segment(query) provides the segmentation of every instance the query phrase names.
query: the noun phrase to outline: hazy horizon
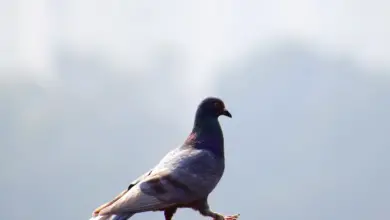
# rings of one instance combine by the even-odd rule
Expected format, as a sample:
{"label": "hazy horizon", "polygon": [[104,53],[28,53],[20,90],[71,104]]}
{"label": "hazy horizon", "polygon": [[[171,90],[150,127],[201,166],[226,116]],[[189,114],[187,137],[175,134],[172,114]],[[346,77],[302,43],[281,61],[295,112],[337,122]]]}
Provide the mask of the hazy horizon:
{"label": "hazy horizon", "polygon": [[[19,0],[0,3],[0,49],[0,175],[0,219],[89,219],[93,209],[115,196],[133,180],[156,164],[167,152],[182,143],[191,129],[196,106],[205,96],[217,96],[222,98],[233,115],[233,119],[221,118],[226,148],[226,173],[210,198],[211,209],[228,214],[241,213],[241,219],[332,220],[336,219],[371,220],[389,219],[390,139],[387,134],[390,129],[390,43],[390,26],[386,24],[388,1],[335,1],[319,2],[300,0],[293,3],[283,0],[271,2],[261,1],[169,1],[162,3],[143,1],[121,2]],[[205,218],[191,210],[181,210],[173,218],[190,220]],[[135,215],[132,219],[164,218],[161,212]]]}

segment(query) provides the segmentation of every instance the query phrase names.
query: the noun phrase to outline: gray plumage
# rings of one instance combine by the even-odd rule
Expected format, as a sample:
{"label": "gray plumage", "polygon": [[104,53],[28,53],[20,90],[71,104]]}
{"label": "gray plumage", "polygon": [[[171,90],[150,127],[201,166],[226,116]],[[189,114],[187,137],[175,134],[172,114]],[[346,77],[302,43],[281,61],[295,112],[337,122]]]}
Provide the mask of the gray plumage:
{"label": "gray plumage", "polygon": [[[219,98],[209,97],[200,102],[196,112],[193,129],[185,142],[180,146],[169,152],[155,167],[132,182],[129,187],[110,202],[103,205],[94,211],[94,219],[109,219],[112,215],[114,220],[125,220],[129,218],[134,214],[149,211],[164,211],[165,219],[170,220],[178,208],[192,208],[199,211],[202,215],[212,217],[216,219],[227,219],[220,214],[211,211],[207,202],[207,198],[219,182],[224,172],[225,167],[224,146],[224,140],[222,130],[218,120],[219,115],[225,115],[231,118],[231,114],[225,109],[225,105]],[[231,216],[230,218],[234,219],[238,216]]]}

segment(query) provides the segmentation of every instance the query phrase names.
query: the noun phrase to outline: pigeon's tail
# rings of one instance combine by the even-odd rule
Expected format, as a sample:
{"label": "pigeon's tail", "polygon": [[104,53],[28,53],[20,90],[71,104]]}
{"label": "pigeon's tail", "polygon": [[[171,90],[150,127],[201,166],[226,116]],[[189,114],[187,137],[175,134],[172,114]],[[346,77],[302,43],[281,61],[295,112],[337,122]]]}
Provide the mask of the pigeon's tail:
{"label": "pigeon's tail", "polygon": [[130,218],[130,217],[134,215],[134,213],[129,213],[127,214],[117,215],[111,220],[126,220]]}

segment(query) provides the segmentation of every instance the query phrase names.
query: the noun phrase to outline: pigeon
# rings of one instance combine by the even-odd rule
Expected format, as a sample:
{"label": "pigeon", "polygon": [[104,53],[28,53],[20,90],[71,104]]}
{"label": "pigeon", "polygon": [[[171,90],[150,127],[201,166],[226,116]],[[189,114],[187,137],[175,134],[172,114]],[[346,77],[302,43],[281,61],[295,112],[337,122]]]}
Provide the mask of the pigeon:
{"label": "pigeon", "polygon": [[206,97],[198,105],[192,130],[183,144],[167,153],[156,166],[133,181],[126,189],[113,199],[97,208],[93,212],[91,220],[126,220],[132,217],[134,214],[151,211],[163,211],[165,220],[171,220],[178,208],[190,208],[199,212],[202,216],[211,217],[216,220],[236,220],[240,214],[226,216],[211,210],[208,201],[208,197],[217,185],[223,175],[225,168],[224,141],[223,134],[218,118],[222,115],[232,118],[231,113],[225,108],[225,104],[220,98],[214,97]]}

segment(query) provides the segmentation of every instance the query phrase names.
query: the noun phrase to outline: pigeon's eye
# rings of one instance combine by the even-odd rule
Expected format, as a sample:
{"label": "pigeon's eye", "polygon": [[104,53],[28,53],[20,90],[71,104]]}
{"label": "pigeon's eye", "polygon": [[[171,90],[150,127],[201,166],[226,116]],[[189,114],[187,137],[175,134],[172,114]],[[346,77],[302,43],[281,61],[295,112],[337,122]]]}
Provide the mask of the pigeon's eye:
{"label": "pigeon's eye", "polygon": [[215,102],[214,105],[216,108],[217,110],[218,108],[218,110],[222,108],[222,104],[219,102]]}

